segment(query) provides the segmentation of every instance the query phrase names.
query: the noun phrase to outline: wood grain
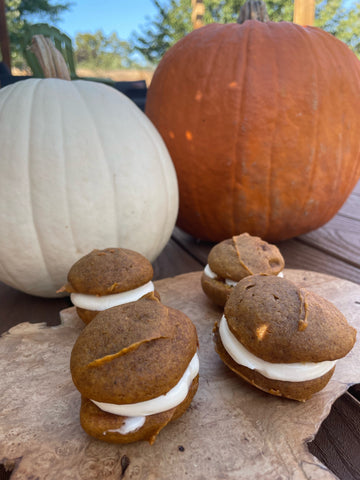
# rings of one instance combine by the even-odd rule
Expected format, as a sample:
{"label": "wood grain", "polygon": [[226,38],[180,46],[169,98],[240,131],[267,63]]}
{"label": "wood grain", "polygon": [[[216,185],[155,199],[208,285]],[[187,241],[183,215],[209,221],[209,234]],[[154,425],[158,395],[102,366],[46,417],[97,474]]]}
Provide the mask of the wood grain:
{"label": "wood grain", "polygon": [[190,235],[179,228],[175,226],[172,236],[175,242],[176,242],[186,251],[197,259],[203,267],[207,264],[207,260],[208,254],[211,249],[215,244],[214,242],[207,242],[199,240]]}
{"label": "wood grain", "polygon": [[338,215],[344,216],[355,220],[360,222],[360,193],[354,192],[347,200],[339,212]]}
{"label": "wood grain", "polygon": [[322,228],[301,236],[299,238],[307,244],[315,247],[319,250],[330,254],[336,258],[340,259],[360,269],[360,257],[359,253],[360,249],[360,221],[356,224],[350,219],[348,217],[337,215],[324,226]]}
{"label": "wood grain", "polygon": [[355,194],[360,195],[360,179],[355,186],[351,194],[351,195]]}
{"label": "wood grain", "polygon": [[[191,406],[184,416],[166,427],[161,433],[153,446],[143,442],[125,446],[110,445],[90,438],[81,429],[79,422],[80,395],[72,384],[69,369],[69,358],[72,346],[83,326],[72,307],[62,312],[63,324],[56,327],[24,323],[17,326],[1,337],[0,361],[2,366],[2,381],[0,385],[0,401],[3,409],[0,418],[0,462],[6,465],[15,465],[11,480],[93,479],[98,478],[116,479],[123,478],[157,480],[173,478],[228,480],[238,478],[245,480],[261,478],[271,479],[335,479],[334,475],[307,451],[306,441],[313,439],[321,423],[327,416],[333,403],[353,384],[360,382],[360,345],[358,341],[348,356],[338,362],[334,375],[326,388],[304,404],[270,396],[243,382],[224,366],[215,353],[212,340],[213,323],[220,318],[221,311],[213,306],[203,293],[200,286],[200,271],[156,282],[156,288],[160,292],[163,303],[183,311],[191,318],[197,327],[200,343],[200,386]],[[336,278],[305,271],[287,270],[285,276],[333,301],[353,325],[360,329],[359,303],[360,286]]]}
{"label": "wood grain", "polygon": [[360,284],[360,271],[357,267],[350,264],[345,260],[341,260],[330,255],[316,248],[316,246],[312,246],[305,243],[299,239],[293,239],[277,244],[285,260],[286,267],[294,269],[306,269],[332,275]]}
{"label": "wood grain", "polygon": [[154,280],[162,279],[189,272],[201,270],[203,267],[197,260],[181,247],[171,238],[160,255],[153,264],[154,272]]}
{"label": "wood grain", "polygon": [[72,306],[69,297],[62,297],[57,299],[49,298],[42,298],[26,294],[20,291],[6,285],[0,281],[0,334],[6,331],[13,326],[21,322],[26,318],[30,323],[39,323],[44,322],[50,325],[55,325],[59,324],[59,317],[58,312],[62,309]]}
{"label": "wood grain", "polygon": [[[360,478],[359,431],[360,433],[360,419],[359,415],[360,407],[360,402],[348,393],[337,399],[332,407],[331,413],[324,421],[315,438],[309,445],[309,451],[327,466],[330,462],[333,466],[334,472],[339,478],[348,480],[352,479],[356,480]],[[339,442],[339,438],[345,438],[346,442]]]}

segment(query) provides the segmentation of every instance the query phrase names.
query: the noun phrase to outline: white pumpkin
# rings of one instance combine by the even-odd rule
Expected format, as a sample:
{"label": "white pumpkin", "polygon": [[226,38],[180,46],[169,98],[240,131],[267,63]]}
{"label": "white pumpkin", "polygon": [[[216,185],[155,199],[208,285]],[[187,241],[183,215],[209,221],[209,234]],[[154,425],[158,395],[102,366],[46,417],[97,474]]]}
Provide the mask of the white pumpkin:
{"label": "white pumpkin", "polygon": [[55,298],[57,289],[65,283],[69,268],[78,259],[95,248],[122,247],[138,251],[152,261],[158,256],[170,237],[178,213],[178,189],[176,175],[171,159],[159,134],[145,114],[128,98],[111,87],[96,82],[52,79],[28,79],[0,89],[0,280],[9,285],[30,294]]}

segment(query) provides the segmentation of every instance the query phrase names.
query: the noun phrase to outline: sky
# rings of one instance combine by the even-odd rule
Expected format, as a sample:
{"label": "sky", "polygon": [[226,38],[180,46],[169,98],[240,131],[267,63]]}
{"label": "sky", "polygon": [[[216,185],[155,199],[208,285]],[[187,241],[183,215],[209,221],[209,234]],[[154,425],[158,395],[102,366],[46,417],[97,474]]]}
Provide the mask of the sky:
{"label": "sky", "polygon": [[147,23],[146,16],[153,17],[157,11],[152,1],[153,0],[70,0],[74,4],[68,11],[61,14],[61,21],[57,22],[57,26],[74,40],[77,33],[93,33],[100,29],[107,35],[113,32],[117,33],[119,38],[127,41],[131,33],[135,30],[139,31],[139,27]]}

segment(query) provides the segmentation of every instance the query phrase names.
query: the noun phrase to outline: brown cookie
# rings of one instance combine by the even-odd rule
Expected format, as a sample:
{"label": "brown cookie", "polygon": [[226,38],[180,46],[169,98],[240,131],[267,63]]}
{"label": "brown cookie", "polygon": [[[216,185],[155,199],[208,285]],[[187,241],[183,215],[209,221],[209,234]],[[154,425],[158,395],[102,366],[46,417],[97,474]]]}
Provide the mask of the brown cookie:
{"label": "brown cookie", "polygon": [[64,287],[67,292],[72,293],[81,293],[100,296],[119,293],[134,289],[150,281],[153,277],[153,269],[151,264],[144,256],[137,252],[131,250],[120,248],[107,248],[102,250],[96,249],[79,259],[70,269],[68,275],[68,284]]}
{"label": "brown cookie", "polygon": [[235,373],[247,382],[261,390],[276,396],[279,396],[299,401],[306,401],[315,393],[324,388],[330,379],[335,369],[335,367],[319,378],[301,382],[293,382],[277,380],[267,378],[255,370],[250,369],[235,362],[225,349],[221,341],[217,326],[216,326],[214,331],[215,347],[216,351],[224,363]]}
{"label": "brown cookie", "polygon": [[197,375],[191,383],[187,397],[178,406],[164,412],[147,416],[144,424],[140,429],[124,434],[119,434],[117,430],[123,426],[126,421],[126,417],[112,414],[101,410],[90,400],[82,397],[80,413],[80,422],[83,429],[90,435],[100,440],[118,444],[132,443],[141,440],[145,440],[153,444],[158,434],[169,422],[177,419],[187,410],[197,390],[198,386],[199,376]]}
{"label": "brown cookie", "polygon": [[99,312],[98,310],[90,310],[77,307],[76,306],[76,310],[78,315],[83,321],[86,324],[90,323],[93,319]]}
{"label": "brown cookie", "polygon": [[[78,293],[102,297],[131,291],[145,285],[153,279],[153,269],[151,264],[144,256],[137,252],[128,249],[118,248],[107,248],[102,250],[94,250],[81,258],[70,268],[68,275],[68,283],[59,290],[59,292],[67,291],[72,294],[78,294]],[[72,299],[77,308],[77,312],[80,317],[86,324],[90,322],[100,310],[96,309],[84,308],[76,304],[75,296],[72,295]],[[121,301],[119,298],[119,305]]]}
{"label": "brown cookie", "polygon": [[203,272],[201,276],[201,285],[204,292],[212,301],[216,306],[224,307],[226,302],[229,297],[233,287],[225,283],[224,279],[215,279],[211,278]]}
{"label": "brown cookie", "polygon": [[[356,330],[348,324],[344,316],[332,303],[313,293],[297,286],[288,280],[274,276],[256,275],[242,279],[233,290],[225,306],[224,313],[229,330],[240,344],[249,352],[259,358],[272,364],[315,363],[336,360],[345,356],[353,347],[356,337]],[[258,372],[237,364],[233,357],[226,351],[221,338],[217,324],[214,330],[215,334],[216,350],[224,362],[234,371],[254,385],[270,393],[298,400],[305,400],[324,387],[332,375],[333,369],[320,377],[305,381],[280,381],[265,377]]]}
{"label": "brown cookie", "polygon": [[215,277],[209,276],[206,268],[203,274],[201,280],[203,290],[216,305],[224,306],[234,286],[227,284],[227,280],[237,282],[250,275],[258,274],[277,275],[284,269],[284,260],[278,248],[274,245],[267,243],[258,237],[252,236],[247,233],[242,234],[223,241],[214,246],[211,250],[208,257],[208,266]]}
{"label": "brown cookie", "polygon": [[[195,327],[187,316],[179,311],[165,306],[153,295],[149,294],[137,301],[111,308],[98,314],[90,324],[82,331],[73,348],[70,363],[71,374],[75,385],[85,399],[90,399],[99,402],[122,405],[132,404],[154,399],[169,392],[180,380],[197,350],[198,341]],[[121,443],[141,439],[153,440],[160,429],[186,409],[196,391],[198,381],[193,378],[193,385],[184,401],[166,414],[162,412],[146,419],[144,426],[129,435],[114,432],[110,435],[102,432],[117,429],[112,427],[123,423],[123,417],[104,412],[92,403],[95,408],[84,399],[81,416],[81,421],[86,432],[97,432],[95,436],[103,440]],[[94,426],[94,420],[99,417],[99,424]]]}

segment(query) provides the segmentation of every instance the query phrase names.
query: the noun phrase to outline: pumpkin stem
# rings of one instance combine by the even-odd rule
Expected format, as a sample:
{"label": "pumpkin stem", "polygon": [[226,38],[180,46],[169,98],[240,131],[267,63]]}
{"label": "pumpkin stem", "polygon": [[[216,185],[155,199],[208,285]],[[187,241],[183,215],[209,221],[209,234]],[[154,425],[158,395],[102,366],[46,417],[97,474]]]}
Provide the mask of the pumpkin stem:
{"label": "pumpkin stem", "polygon": [[59,78],[67,80],[71,80],[69,71],[65,61],[61,53],[56,48],[50,39],[47,38],[42,35],[34,35],[32,38],[32,44],[30,49],[35,55],[43,71],[45,78]]}
{"label": "pumpkin stem", "polygon": [[241,24],[248,20],[257,20],[263,22],[269,21],[269,17],[265,3],[261,0],[247,0],[241,8],[238,19],[237,18],[237,23]]}

